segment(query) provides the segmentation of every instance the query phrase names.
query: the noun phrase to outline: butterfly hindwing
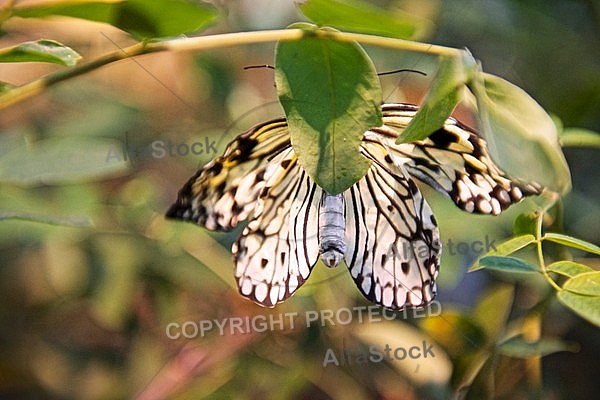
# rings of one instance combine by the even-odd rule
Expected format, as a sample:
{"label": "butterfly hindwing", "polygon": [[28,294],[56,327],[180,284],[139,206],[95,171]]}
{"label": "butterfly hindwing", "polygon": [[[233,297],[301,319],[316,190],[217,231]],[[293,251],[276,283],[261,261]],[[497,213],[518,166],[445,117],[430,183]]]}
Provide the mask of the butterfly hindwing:
{"label": "butterfly hindwing", "polygon": [[265,172],[266,182],[258,198],[253,216],[233,248],[235,263],[235,274],[241,294],[264,306],[271,307],[291,296],[307,279],[319,256],[318,235],[318,205],[323,192],[298,165],[296,157],[290,147],[272,160]]}
{"label": "butterfly hindwing", "polygon": [[394,163],[387,150],[379,141],[377,135],[367,132],[361,150],[364,156],[372,160],[372,166],[364,177],[344,193],[346,208],[346,233],[347,247],[345,259],[356,285],[366,298],[385,307],[398,310],[405,308],[426,306],[436,295],[435,279],[438,273],[441,250],[438,230],[431,210],[417,187],[401,166]]}

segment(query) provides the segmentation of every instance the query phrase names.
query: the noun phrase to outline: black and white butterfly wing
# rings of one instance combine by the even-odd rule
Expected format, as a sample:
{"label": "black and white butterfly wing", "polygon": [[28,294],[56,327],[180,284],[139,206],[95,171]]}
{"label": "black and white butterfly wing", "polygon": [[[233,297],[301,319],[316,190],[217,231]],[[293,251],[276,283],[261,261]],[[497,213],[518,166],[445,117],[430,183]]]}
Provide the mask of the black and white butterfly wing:
{"label": "black and white butterfly wing", "polygon": [[[384,125],[366,132],[360,152],[373,162],[366,175],[343,194],[345,207],[347,248],[344,258],[359,289],[368,299],[392,309],[426,306],[435,296],[441,249],[438,230],[431,210],[411,178],[415,177],[447,195],[463,210],[487,214],[496,214],[527,195],[541,193],[539,185],[522,183],[508,178],[491,160],[484,140],[452,118],[428,138],[420,141],[397,145],[395,141],[417,112],[417,107],[404,104],[383,105]],[[235,275],[242,295],[264,306],[271,307],[292,295],[307,279],[319,256],[319,205],[324,191],[314,183],[300,166],[291,146],[288,128],[285,119],[277,119],[260,125],[239,136],[229,144],[223,156],[216,159],[197,172],[180,191],[176,202],[167,213],[168,217],[193,221],[212,230],[230,230],[240,222],[252,218],[233,248],[235,263]]]}
{"label": "black and white butterfly wing", "polygon": [[227,147],[223,155],[215,159],[198,171],[180,190],[177,200],[166,213],[167,217],[192,221],[204,226],[210,230],[228,231],[235,227],[238,223],[247,219],[254,209],[258,196],[265,184],[265,171],[269,163],[269,158],[290,147],[290,139],[286,121],[281,119],[261,124],[235,138]]}
{"label": "black and white butterfly wing", "polygon": [[305,282],[318,258],[318,204],[323,192],[299,166],[291,146],[286,121],[280,119],[264,123],[239,136],[228,145],[224,154],[204,167],[186,183],[179,193],[177,200],[167,213],[167,217],[183,219],[198,223],[212,230],[230,230],[251,216],[250,221],[232,248],[235,262],[235,275],[241,295],[269,308],[289,297]]}
{"label": "black and white butterfly wing", "polygon": [[299,165],[293,150],[289,148],[273,159],[265,171],[266,182],[260,193],[252,218],[233,248],[235,263],[235,275],[242,295],[266,307],[272,307],[290,297],[307,279],[319,256],[318,233],[318,216],[319,204],[323,191],[313,182]]}
{"label": "black and white butterfly wing", "polygon": [[400,165],[394,162],[385,146],[380,143],[377,135],[367,131],[361,149],[362,154],[372,161],[372,166],[364,177],[344,193],[346,212],[346,235],[347,247],[345,259],[356,285],[366,298],[387,308],[399,310],[409,308],[426,306],[436,295],[435,280],[438,274],[441,249],[438,229],[432,211],[415,184]]}
{"label": "black and white butterfly wing", "polygon": [[409,174],[432,187],[453,200],[457,206],[468,212],[495,215],[527,196],[541,193],[542,187],[535,183],[523,183],[508,177],[492,160],[488,152],[486,142],[469,128],[453,118],[448,118],[442,127],[423,140],[397,145],[395,141],[417,112],[418,107],[405,104],[387,104],[383,106],[384,125],[376,130],[389,148],[392,156],[398,163],[403,164]]}

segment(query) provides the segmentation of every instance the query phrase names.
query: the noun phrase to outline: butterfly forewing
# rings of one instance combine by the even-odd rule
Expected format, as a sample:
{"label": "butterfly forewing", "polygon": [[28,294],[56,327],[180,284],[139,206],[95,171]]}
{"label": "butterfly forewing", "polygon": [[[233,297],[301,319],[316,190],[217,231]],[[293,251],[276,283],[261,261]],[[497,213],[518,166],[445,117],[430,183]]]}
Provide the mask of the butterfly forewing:
{"label": "butterfly forewing", "polygon": [[259,125],[240,135],[228,145],[223,155],[217,158],[198,171],[184,186],[179,192],[177,202],[167,211],[167,216],[195,222],[211,230],[229,230],[235,227],[238,223],[247,219],[253,210],[258,196],[265,184],[264,174],[270,158],[290,146],[289,134],[285,120],[279,119]]}
{"label": "butterfly forewing", "polygon": [[396,161],[404,165],[409,174],[422,181],[452,199],[459,207],[468,212],[497,215],[512,204],[517,202],[527,195],[540,194],[542,187],[534,182],[526,184],[509,178],[494,164],[489,155],[486,142],[469,128],[452,118],[448,118],[442,127],[423,140],[397,145],[395,142],[417,111],[417,107],[404,104],[388,104],[383,106],[384,126],[376,130],[384,139]]}

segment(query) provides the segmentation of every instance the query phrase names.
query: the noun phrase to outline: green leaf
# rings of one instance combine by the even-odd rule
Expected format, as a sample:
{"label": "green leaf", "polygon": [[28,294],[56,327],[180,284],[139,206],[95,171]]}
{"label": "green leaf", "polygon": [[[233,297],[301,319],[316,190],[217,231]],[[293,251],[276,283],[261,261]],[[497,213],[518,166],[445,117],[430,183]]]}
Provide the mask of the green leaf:
{"label": "green leaf", "polygon": [[543,108],[523,90],[505,80],[491,74],[477,73],[469,83],[469,87],[477,99],[478,111],[481,124],[481,133],[486,138],[491,157],[512,175],[527,180],[533,180],[557,192],[565,193],[572,187],[569,169],[559,144],[556,125]]}
{"label": "green leaf", "polygon": [[600,247],[580,239],[575,238],[565,235],[550,232],[544,235],[543,240],[547,240],[584,251],[598,255],[600,255]]}
{"label": "green leaf", "polygon": [[1,93],[6,92],[15,88],[15,86],[5,82],[1,82],[0,80],[0,94],[3,94]]}
{"label": "green leaf", "polygon": [[584,295],[567,290],[563,290],[558,292],[557,296],[560,302],[580,316],[596,326],[600,327],[600,296],[594,296]]}
{"label": "green leaf", "polygon": [[89,217],[73,216],[60,216],[52,215],[34,214],[26,212],[0,211],[0,221],[5,220],[12,219],[39,222],[52,225],[59,225],[79,227],[89,227],[94,225]]}
{"label": "green leaf", "polygon": [[[381,105],[381,90],[374,66],[362,48],[355,43],[345,43],[313,37],[308,34],[302,40],[278,43],[276,51],[275,76],[278,95],[287,117],[292,143],[300,163],[315,182],[330,194],[341,193],[362,178],[370,166],[369,162],[360,155],[359,149],[365,130],[382,125]],[[307,24],[294,24],[293,28],[315,29]]]}
{"label": "green leaf", "polygon": [[203,3],[178,0],[158,0],[150,1],[144,0],[104,1],[100,0],[96,1],[75,2],[68,0],[51,2],[49,6],[45,3],[14,7],[12,15],[25,18],[37,18],[58,15],[83,19],[111,24],[139,38],[153,38],[175,36],[188,33],[196,32],[212,23],[219,14],[213,6]]}
{"label": "green leaf", "polygon": [[391,11],[382,9],[363,1],[349,0],[342,1],[336,0],[310,0],[298,6],[302,13],[308,18],[320,26],[330,26],[342,30],[405,39],[414,39],[429,27],[426,21],[417,19],[413,16],[398,10]]}
{"label": "green leaf", "polygon": [[581,147],[600,148],[600,134],[596,132],[590,130],[579,128],[568,128],[560,133],[560,142],[563,147]]}
{"label": "green leaf", "polygon": [[559,261],[549,265],[546,270],[549,272],[553,272],[571,278],[575,276],[583,273],[592,272],[593,270],[588,266],[570,261]]}
{"label": "green leaf", "polygon": [[535,235],[537,231],[537,223],[539,216],[537,212],[530,212],[532,213],[522,214],[518,215],[515,220],[513,226],[513,231],[515,235],[519,235],[530,234]]}
{"label": "green leaf", "polygon": [[483,267],[489,269],[501,271],[525,273],[529,273],[533,272],[537,273],[541,272],[536,267],[520,259],[514,257],[500,256],[487,256],[480,259],[479,264]]}
{"label": "green leaf", "polygon": [[584,295],[600,297],[600,271],[593,271],[579,274],[570,279],[565,282],[562,288],[570,292],[579,294]]}
{"label": "green leaf", "polygon": [[578,352],[579,346],[574,343],[567,343],[560,340],[548,339],[542,339],[536,342],[531,342],[527,341],[521,336],[516,336],[505,341],[497,346],[499,353],[507,356],[521,358],[526,358],[546,355],[562,351]]}
{"label": "green leaf", "polygon": [[524,235],[512,238],[496,246],[496,251],[492,250],[478,258],[473,265],[469,270],[469,272],[475,271],[482,268],[480,264],[481,259],[485,257],[492,256],[505,256],[513,253],[525,247],[530,244],[535,242],[535,237],[532,235],[526,234],[528,235]]}
{"label": "green leaf", "polygon": [[30,146],[23,145],[10,151],[0,159],[0,182],[6,182],[27,185],[61,183],[67,181],[90,179],[108,175],[123,174],[130,168],[130,164],[124,161],[120,162],[113,160],[107,161],[107,155],[113,144],[110,140],[101,139],[72,137],[62,137],[39,141]]}
{"label": "green leaf", "polygon": [[82,57],[74,50],[55,41],[49,40],[39,40],[35,41],[26,42],[8,48],[0,49],[0,62],[43,62],[59,64],[67,66],[74,66]]}
{"label": "green leaf", "polygon": [[466,53],[458,57],[446,57],[442,58],[437,72],[434,78],[430,89],[418,112],[397,140],[397,143],[407,143],[426,138],[435,131],[442,127],[447,118],[448,118],[459,101],[459,90],[464,86],[467,81],[467,76],[470,74],[469,69],[475,67],[475,63],[470,54]]}

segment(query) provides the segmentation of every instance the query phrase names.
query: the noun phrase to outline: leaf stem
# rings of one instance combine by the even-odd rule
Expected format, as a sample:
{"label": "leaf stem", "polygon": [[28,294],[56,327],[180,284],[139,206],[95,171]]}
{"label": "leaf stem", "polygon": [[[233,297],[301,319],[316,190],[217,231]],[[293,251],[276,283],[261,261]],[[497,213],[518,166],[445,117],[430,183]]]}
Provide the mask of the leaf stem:
{"label": "leaf stem", "polygon": [[542,226],[544,215],[547,209],[539,210],[539,215],[536,222],[536,245],[538,257],[538,261],[542,272],[545,278],[550,284],[557,292],[561,291],[562,289],[549,275],[546,268],[543,253],[542,244],[543,240],[542,233]]}
{"label": "leaf stem", "polygon": [[200,51],[209,49],[269,42],[300,40],[303,36],[308,34],[318,37],[348,42],[356,41],[365,44],[405,51],[417,52],[446,57],[458,56],[464,50],[393,38],[363,34],[323,30],[305,31],[301,29],[281,29],[249,32],[240,32],[188,38],[182,38],[138,43],[128,47],[120,49],[89,62],[76,67],[53,73],[18,87],[11,89],[0,95],[0,109],[4,108],[38,94],[47,88],[60,82],[73,78],[114,62],[135,56],[157,52],[168,51]]}

